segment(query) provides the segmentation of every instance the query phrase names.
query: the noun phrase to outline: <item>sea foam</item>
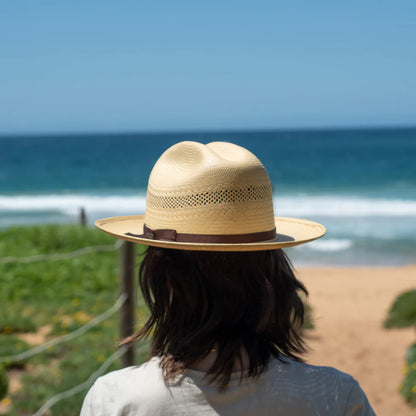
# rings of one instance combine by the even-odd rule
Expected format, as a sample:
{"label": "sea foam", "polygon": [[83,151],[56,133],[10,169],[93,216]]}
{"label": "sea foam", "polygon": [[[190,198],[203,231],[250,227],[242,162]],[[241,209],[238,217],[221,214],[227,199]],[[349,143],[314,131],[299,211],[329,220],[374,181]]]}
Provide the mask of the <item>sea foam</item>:
{"label": "sea foam", "polygon": [[[334,217],[367,217],[371,216],[390,217],[416,217],[416,200],[370,198],[343,196],[330,196],[300,195],[298,196],[284,196],[274,199],[275,215],[280,216],[307,217],[312,218],[317,216]],[[87,211],[96,212],[112,212],[116,215],[131,214],[143,214],[145,209],[145,194],[129,195],[95,195],[73,194],[49,194],[47,195],[6,195],[0,196],[0,212],[6,212],[11,213],[15,211],[25,212],[38,211],[58,212],[68,215],[75,215],[82,206]]]}
{"label": "sea foam", "polygon": [[351,248],[353,245],[353,241],[349,239],[324,239],[315,241],[309,243],[306,247],[311,250],[330,252],[342,251]]}
{"label": "sea foam", "polygon": [[68,215],[74,215],[78,213],[80,208],[84,208],[88,212],[114,212],[114,215],[127,214],[140,214],[144,213],[145,207],[145,196],[121,196],[109,195],[103,196],[81,195],[74,194],[66,195],[53,194],[51,195],[34,195],[6,196],[0,196],[0,211],[13,212],[13,211],[26,212],[40,211],[57,212]]}
{"label": "sea foam", "polygon": [[306,195],[300,196],[275,198],[274,203],[275,211],[276,215],[285,216],[313,217],[314,216],[339,217],[361,217],[376,216],[387,217],[416,216],[416,200],[390,199],[373,198],[342,196],[327,196]]}

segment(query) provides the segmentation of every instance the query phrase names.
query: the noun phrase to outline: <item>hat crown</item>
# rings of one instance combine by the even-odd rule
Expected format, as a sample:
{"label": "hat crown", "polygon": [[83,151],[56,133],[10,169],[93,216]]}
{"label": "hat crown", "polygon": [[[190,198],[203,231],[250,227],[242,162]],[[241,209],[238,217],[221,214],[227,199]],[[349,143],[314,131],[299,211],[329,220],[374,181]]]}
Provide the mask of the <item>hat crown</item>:
{"label": "hat crown", "polygon": [[153,229],[173,229],[181,233],[204,234],[230,234],[253,233],[271,230],[275,228],[270,179],[264,167],[257,157],[248,150],[234,144],[223,142],[213,142],[206,145],[195,142],[188,141],[176,144],[164,152],[155,165],[150,175],[148,187],[145,218],[146,225]]}

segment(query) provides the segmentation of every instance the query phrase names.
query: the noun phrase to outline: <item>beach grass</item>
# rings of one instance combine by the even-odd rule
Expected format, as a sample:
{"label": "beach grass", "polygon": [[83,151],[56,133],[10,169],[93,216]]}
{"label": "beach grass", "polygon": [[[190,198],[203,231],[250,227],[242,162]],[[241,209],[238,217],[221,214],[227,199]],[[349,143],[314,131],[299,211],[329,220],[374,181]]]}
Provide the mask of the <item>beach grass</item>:
{"label": "beach grass", "polygon": [[[23,263],[18,261],[0,264],[0,357],[23,352],[33,345],[28,341],[45,332],[44,340],[37,338],[40,342],[71,332],[111,307],[118,298],[118,254],[115,248],[113,251],[95,252],[59,260],[50,259]],[[56,394],[67,390],[85,381],[118,347],[118,313],[80,337],[47,350],[22,362],[10,361],[4,364],[9,368],[22,369],[19,379],[21,386],[7,396],[8,408],[7,415],[33,414],[49,399]],[[37,255],[67,253],[89,246],[115,245],[114,239],[97,230],[78,226],[53,225],[49,226],[18,227],[0,231],[0,248],[1,258],[11,257],[24,258]],[[85,391],[52,406],[50,414],[63,416],[78,414]],[[140,306],[137,311],[139,320],[146,316],[146,310]],[[137,362],[144,361],[145,352],[136,358]],[[109,369],[117,369],[120,362],[115,362]]]}

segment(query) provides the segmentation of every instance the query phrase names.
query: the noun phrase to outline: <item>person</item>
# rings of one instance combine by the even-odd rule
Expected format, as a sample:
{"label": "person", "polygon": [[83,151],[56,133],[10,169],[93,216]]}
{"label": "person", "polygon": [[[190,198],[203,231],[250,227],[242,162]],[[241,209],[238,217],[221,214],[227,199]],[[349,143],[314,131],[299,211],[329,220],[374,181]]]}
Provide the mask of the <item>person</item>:
{"label": "person", "polygon": [[326,229],[316,222],[295,218],[274,217],[271,183],[266,170],[256,156],[246,149],[230,143],[214,142],[206,145],[195,142],[181,142],[165,151],[155,165],[149,178],[145,215],[107,218],[96,222],[97,227],[118,238],[148,246],[139,270],[139,284],[151,314],[143,327],[125,342],[151,338],[151,358],[141,365],[129,367],[104,375],[95,382],[84,399],[80,416],[205,415],[293,415],[368,416],[374,414],[364,392],[354,378],[333,368],[313,366],[305,363],[302,356],[306,349],[302,329],[305,314],[303,298],[308,292],[297,278],[283,248],[309,242],[325,235]]}

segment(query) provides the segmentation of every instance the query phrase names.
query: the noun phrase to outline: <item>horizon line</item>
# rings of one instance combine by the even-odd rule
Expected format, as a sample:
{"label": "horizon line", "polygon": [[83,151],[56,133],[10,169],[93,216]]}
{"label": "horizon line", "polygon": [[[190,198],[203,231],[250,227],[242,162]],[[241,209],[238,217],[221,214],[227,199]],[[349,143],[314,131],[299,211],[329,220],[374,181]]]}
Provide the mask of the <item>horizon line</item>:
{"label": "horizon line", "polygon": [[182,134],[197,133],[238,133],[261,132],[277,132],[326,131],[348,131],[371,130],[411,130],[416,129],[416,124],[412,125],[396,125],[393,124],[389,125],[363,125],[347,126],[343,125],[335,126],[321,126],[299,127],[292,126],[280,127],[250,127],[246,128],[242,127],[206,128],[185,128],[181,129],[177,128],[167,129],[154,129],[132,130],[134,129],[118,130],[109,129],[107,130],[72,130],[58,131],[28,132],[12,132],[0,133],[0,138],[22,137],[57,136],[75,136],[88,135],[92,136],[105,135],[140,135],[151,134],[149,135],[184,133]]}

